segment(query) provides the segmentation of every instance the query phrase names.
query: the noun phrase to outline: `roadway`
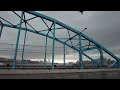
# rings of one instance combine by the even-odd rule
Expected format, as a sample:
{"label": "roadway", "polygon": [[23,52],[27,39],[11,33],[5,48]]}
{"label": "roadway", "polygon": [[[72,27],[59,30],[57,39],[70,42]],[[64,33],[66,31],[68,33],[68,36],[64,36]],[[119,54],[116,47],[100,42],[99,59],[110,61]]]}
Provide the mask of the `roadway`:
{"label": "roadway", "polygon": [[18,69],[13,70],[3,69],[5,70],[1,69],[0,72],[0,79],[120,79],[120,69],[116,68],[112,69],[63,69],[47,70],[32,70],[34,69],[25,70],[27,69],[23,70],[16,70]]}

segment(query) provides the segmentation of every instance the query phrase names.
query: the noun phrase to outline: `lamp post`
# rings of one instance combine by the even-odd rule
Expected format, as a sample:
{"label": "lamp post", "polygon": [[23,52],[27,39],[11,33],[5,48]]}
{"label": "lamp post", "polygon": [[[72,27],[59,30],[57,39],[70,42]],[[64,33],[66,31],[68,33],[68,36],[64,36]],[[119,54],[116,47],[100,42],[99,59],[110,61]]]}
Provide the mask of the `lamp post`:
{"label": "lamp post", "polygon": [[81,31],[81,34],[83,32],[88,28],[84,28],[84,29],[85,30]]}

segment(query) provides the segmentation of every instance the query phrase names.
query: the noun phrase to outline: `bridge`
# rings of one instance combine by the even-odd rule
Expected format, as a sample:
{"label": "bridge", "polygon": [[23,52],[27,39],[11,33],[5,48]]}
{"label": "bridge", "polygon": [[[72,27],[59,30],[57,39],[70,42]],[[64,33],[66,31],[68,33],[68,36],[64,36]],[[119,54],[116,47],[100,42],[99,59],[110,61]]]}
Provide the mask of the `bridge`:
{"label": "bridge", "polygon": [[[6,27],[11,28],[15,28],[13,29],[18,30],[17,33],[16,42],[15,47],[14,56],[11,67],[12,69],[16,69],[17,67],[16,63],[18,51],[19,41],[21,33],[21,31],[25,31],[25,34],[23,42],[24,42],[23,44],[21,60],[21,65],[23,64],[24,58],[24,53],[26,44],[26,40],[27,32],[33,33],[37,35],[43,36],[45,37],[44,54],[44,64],[43,69],[46,68],[47,68],[46,62],[48,43],[48,38],[52,40],[52,53],[51,51],[52,62],[51,69],[55,69],[55,62],[54,64],[55,56],[55,48],[56,42],[60,43],[62,46],[63,50],[63,54],[64,68],[66,65],[66,47],[68,47],[78,53],[79,61],[79,69],[84,69],[83,59],[83,55],[84,56],[90,60],[91,60],[92,64],[92,68],[111,68],[109,67],[115,68],[119,68],[120,66],[120,59],[107,49],[99,43],[93,39],[82,33],[82,30],[80,31],[73,28],[65,24],[64,23],[57,20],[48,16],[41,14],[37,12],[31,11],[21,11],[21,14],[16,13],[15,11],[10,11],[13,12],[19,19],[19,23],[14,24],[9,21],[6,19],[2,17],[0,17],[0,38],[2,38],[2,33],[5,29]],[[46,25],[46,29],[42,30],[40,29],[36,29],[31,25],[30,25],[28,21],[31,21],[35,19],[37,18],[41,19],[42,22]],[[96,50],[99,52],[100,56],[99,55],[100,62],[99,62],[95,59],[86,53],[86,52],[91,51],[93,51]],[[112,63],[107,64],[104,59],[104,54],[106,53],[111,56],[114,60]],[[62,31],[62,30],[66,31],[68,33],[68,37],[58,37],[57,34],[58,31]],[[26,20],[26,14],[27,14],[34,16]],[[73,41],[77,42],[76,43],[76,45],[73,45]],[[52,24],[49,27],[48,22]],[[24,23],[24,28],[23,26]],[[29,26],[30,28],[27,27]],[[84,43],[85,42],[87,43]],[[66,68],[67,70],[67,67]]]}

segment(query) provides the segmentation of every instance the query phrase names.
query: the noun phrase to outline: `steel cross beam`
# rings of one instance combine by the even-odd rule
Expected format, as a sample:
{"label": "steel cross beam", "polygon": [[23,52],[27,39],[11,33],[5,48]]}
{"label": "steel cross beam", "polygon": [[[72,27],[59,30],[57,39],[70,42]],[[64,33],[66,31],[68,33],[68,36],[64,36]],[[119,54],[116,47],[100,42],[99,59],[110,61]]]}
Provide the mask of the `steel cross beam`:
{"label": "steel cross beam", "polygon": [[[43,33],[38,32],[40,33],[36,33],[36,31],[29,29],[27,29],[27,31],[37,34],[48,37],[48,38],[53,39],[53,37],[52,37],[47,34],[47,35]],[[55,40],[63,44],[64,44],[69,47],[79,52],[79,50],[75,48],[64,42],[56,38],[55,39]],[[17,26],[16,27],[6,24],[4,24],[4,26],[18,29],[20,28]],[[21,26],[21,30],[26,30],[26,28],[22,27]],[[84,56],[88,56],[84,53],[84,55],[82,51],[82,53]],[[89,59],[93,61],[93,59],[89,58]],[[53,57],[54,57],[54,56],[53,55]],[[54,60],[54,59],[53,58],[53,60]],[[54,62],[53,63],[54,65]],[[54,68],[54,67],[53,66],[53,68]]]}
{"label": "steel cross beam", "polygon": [[[25,20],[28,21],[29,21],[38,17],[32,17],[32,18]],[[14,26],[19,26],[21,24],[18,24]],[[24,22],[25,21],[21,22],[24,23]]]}
{"label": "steel cross beam", "polygon": [[[44,29],[46,30],[40,30],[37,32],[49,31],[49,29]],[[63,28],[55,28],[55,30],[60,29],[65,29]],[[51,30],[53,30],[52,28]]]}
{"label": "steel cross beam", "polygon": [[18,46],[20,35],[22,23],[23,13],[22,11],[20,22],[18,33],[17,38],[15,50],[13,63],[12,69],[14,69],[16,64],[16,60],[18,47]]}
{"label": "steel cross beam", "polygon": [[25,14],[24,12],[24,16],[25,28],[26,28],[25,33],[24,41],[22,54],[21,66],[22,66],[24,54],[25,43],[26,39],[27,32],[27,28],[26,21]]}
{"label": "steel cross beam", "polygon": [[1,27],[0,32],[0,39],[1,37],[3,28],[3,24],[1,20],[0,22]]}
{"label": "steel cross beam", "polygon": [[63,46],[63,50],[64,58],[64,68],[65,66],[65,43]]}
{"label": "steel cross beam", "polygon": [[[109,51],[97,42],[95,41],[93,39],[85,35],[85,34],[82,33],[79,31],[55,19],[49,17],[42,14],[36,12],[33,12],[33,11],[27,11],[27,13],[31,14],[36,16],[41,17],[47,20],[54,22],[53,21],[56,22],[56,24],[61,25],[62,27],[65,27],[67,29],[79,35],[81,34],[82,37],[83,37],[94,44],[102,48],[104,51],[117,60],[117,62],[119,62],[119,64],[120,64],[120,59]],[[119,66],[120,66],[120,65]]]}
{"label": "steel cross beam", "polygon": [[80,42],[79,48],[80,52],[79,50],[79,55],[80,65],[81,69],[83,69],[83,65],[82,54],[82,46],[81,37],[81,33],[79,36],[79,44]]}
{"label": "steel cross beam", "polygon": [[52,53],[52,69],[54,69],[54,53],[55,41],[55,23],[54,21],[53,27],[54,31],[53,29],[53,40]]}
{"label": "steel cross beam", "polygon": [[[80,35],[81,35],[81,37],[85,38],[87,40],[92,43],[96,45],[96,47],[100,47],[101,50],[103,50],[111,56],[118,62],[115,62],[119,65],[117,66],[120,66],[120,59],[113,54],[101,45],[95,41],[84,34],[75,29],[71,28],[73,27],[68,26],[65,24],[61,22],[49,17],[42,14],[40,14],[36,12],[31,11],[27,11],[27,13],[31,14],[37,17],[41,17],[40,18],[48,20],[55,23],[54,25],[57,24],[63,27],[63,28],[67,28],[66,29],[71,31],[77,35],[75,36]],[[65,42],[64,42],[59,39],[55,37],[55,32],[53,32],[53,37],[48,35],[47,33],[47,35],[43,33],[37,32],[39,31],[32,29],[34,30],[28,29],[26,30],[25,28],[21,27],[22,23],[22,20],[25,20],[21,17],[24,17],[22,15],[20,16],[21,22],[19,25],[19,27],[9,23],[11,25],[6,24],[2,24],[7,27],[16,28],[20,30],[17,32],[21,32],[19,31],[24,30],[31,32],[44,36],[48,37],[49,38],[53,39],[53,48],[52,52],[54,53],[54,42],[57,41],[75,50],[79,52],[80,52],[81,48],[80,50],[70,45]],[[18,48],[18,45],[17,45],[19,42],[19,34],[21,33],[18,33],[18,35],[16,43],[16,48]],[[52,66],[54,66],[54,54],[52,54]],[[82,54],[92,60],[93,60],[93,59],[85,54],[86,53],[81,52]],[[55,27],[53,30],[55,31]],[[15,54],[14,57],[15,59]],[[101,51],[100,53],[102,53]],[[92,51],[92,48],[91,49]]]}

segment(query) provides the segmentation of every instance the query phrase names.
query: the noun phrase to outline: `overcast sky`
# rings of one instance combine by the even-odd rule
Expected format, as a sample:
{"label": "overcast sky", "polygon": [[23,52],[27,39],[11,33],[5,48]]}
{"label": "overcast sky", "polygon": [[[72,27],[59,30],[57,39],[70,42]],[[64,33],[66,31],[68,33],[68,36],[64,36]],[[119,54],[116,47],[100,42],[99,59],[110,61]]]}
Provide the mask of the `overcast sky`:
{"label": "overcast sky", "polygon": [[[83,14],[83,16],[80,12],[76,11],[36,11],[38,12],[46,15],[56,19],[80,31],[81,31],[85,28],[87,28],[87,30],[83,32],[83,33],[87,35],[93,39],[98,42],[105,47],[115,54],[120,54],[120,29],[120,12],[118,11],[84,11]],[[8,28],[4,28],[2,35],[2,38],[0,39],[0,43],[9,43],[15,44],[17,34],[17,30]],[[28,32],[27,35],[27,37],[26,44],[42,46],[45,45],[45,37],[33,34]],[[19,18],[16,16],[11,12],[4,11],[0,11],[0,16],[11,22],[11,23],[15,24],[19,23]],[[40,21],[40,19],[36,19],[28,22],[38,30],[42,30],[47,29],[43,22]],[[42,59],[44,55],[44,49],[40,47],[39,48],[42,53],[25,53],[25,57],[27,58],[31,58],[35,59],[36,58],[40,58]],[[59,37],[63,37],[67,36],[67,32],[63,30],[57,32],[57,36]],[[11,57],[11,51],[0,51],[0,56],[7,56]],[[56,55],[58,58],[58,56],[62,58],[63,58],[62,53],[63,55],[63,49],[57,49],[57,47],[54,51],[60,55]],[[21,34],[20,40],[20,44],[23,44],[24,31],[22,31]],[[4,48],[11,48],[11,46],[6,45],[2,45],[0,44],[0,50],[2,50]],[[73,60],[75,57],[76,59],[79,58],[72,53],[68,58],[69,60],[72,56]],[[49,46],[52,46],[52,40],[48,40]],[[64,45],[57,43],[56,43],[56,46],[64,47],[62,46]],[[26,14],[26,18],[34,17],[33,16]],[[51,47],[47,49],[49,54],[51,51]],[[29,47],[26,47],[26,49],[31,49],[31,51],[34,48]],[[50,26],[51,24],[49,21],[48,25]],[[19,54],[18,57],[22,54],[21,53],[17,53]],[[38,51],[38,48],[35,49],[35,46],[34,49],[35,50],[37,49]],[[16,12],[19,14],[20,14],[20,12]],[[21,47],[19,46],[19,48],[23,48]],[[47,56],[51,59],[51,57]],[[73,42],[74,44],[76,43],[74,42]],[[59,54],[60,52],[62,54]],[[53,34],[48,34],[51,35]],[[30,28],[29,26],[28,28]],[[47,33],[46,31],[45,33]],[[23,26],[24,28],[24,25]]]}

